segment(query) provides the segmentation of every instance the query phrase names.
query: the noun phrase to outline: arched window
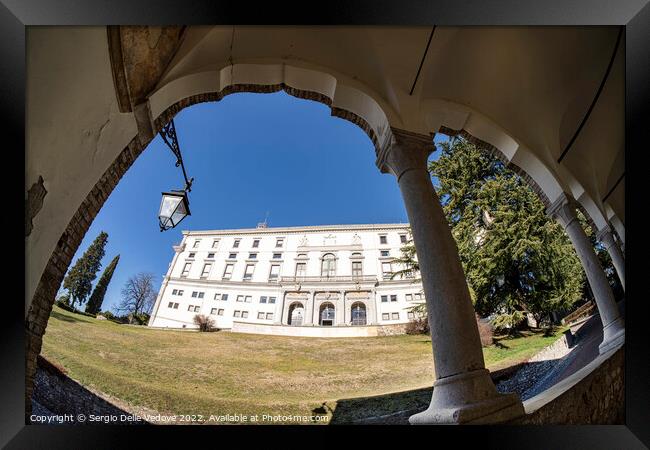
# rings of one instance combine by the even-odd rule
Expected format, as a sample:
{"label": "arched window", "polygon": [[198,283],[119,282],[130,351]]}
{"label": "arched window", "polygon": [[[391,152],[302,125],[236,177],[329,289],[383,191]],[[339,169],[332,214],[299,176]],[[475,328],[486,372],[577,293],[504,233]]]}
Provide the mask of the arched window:
{"label": "arched window", "polygon": [[322,256],[322,262],[321,277],[331,277],[335,276],[336,272],[336,259],[334,254],[329,253]]}
{"label": "arched window", "polygon": [[303,324],[304,312],[304,306],[300,303],[296,302],[289,306],[288,317],[288,325],[296,326],[300,326]]}
{"label": "arched window", "polygon": [[367,325],[366,312],[366,307],[364,303],[360,302],[357,302],[351,305],[351,325]]}
{"label": "arched window", "polygon": [[320,326],[333,326],[335,322],[335,306],[331,303],[325,303],[321,305],[319,317],[320,317]]}

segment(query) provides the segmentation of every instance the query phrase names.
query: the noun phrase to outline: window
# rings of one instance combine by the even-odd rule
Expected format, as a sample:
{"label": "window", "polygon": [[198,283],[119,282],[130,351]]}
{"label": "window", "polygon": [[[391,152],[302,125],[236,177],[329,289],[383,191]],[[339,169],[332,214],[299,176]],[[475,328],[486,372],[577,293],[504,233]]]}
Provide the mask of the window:
{"label": "window", "polygon": [[247,264],[246,267],[243,278],[243,280],[251,280],[254,271],[255,265],[253,264]]}
{"label": "window", "polygon": [[381,256],[384,257],[388,257],[389,255],[389,251],[387,250],[382,250],[381,252]]}
{"label": "window", "polygon": [[198,292],[197,291],[193,291],[191,295],[192,298],[196,298],[198,294]]}
{"label": "window", "polygon": [[391,295],[390,298],[391,302],[396,302],[397,300],[397,295]]}
{"label": "window", "polygon": [[225,280],[229,280],[231,278],[233,269],[233,264],[227,264],[225,268],[224,273],[222,278]]}
{"label": "window", "polygon": [[399,313],[397,312],[393,312],[392,315],[392,320],[399,320]]}
{"label": "window", "polygon": [[233,316],[236,317],[241,317],[241,311],[235,310]]}
{"label": "window", "polygon": [[381,302],[388,302],[388,296],[386,295],[381,295]]}
{"label": "window", "polygon": [[252,296],[245,296],[245,300],[244,301],[248,303],[252,303]]}
{"label": "window", "polygon": [[198,239],[194,241],[193,248],[198,248],[201,241],[202,240]]}
{"label": "window", "polygon": [[236,300],[236,302],[243,302],[244,300],[244,296],[242,295],[237,295]]}
{"label": "window", "polygon": [[407,302],[409,301],[412,301],[412,294],[407,294],[406,293],[405,298]]}
{"label": "window", "polygon": [[194,305],[189,305],[188,307],[188,311],[192,312],[194,309]]}
{"label": "window", "polygon": [[296,266],[296,271],[295,273],[296,277],[304,277],[306,273],[306,263],[297,263]]}
{"label": "window", "polygon": [[267,303],[267,297],[265,296],[261,296],[260,299],[260,303]]}
{"label": "window", "polygon": [[257,318],[263,320],[265,317],[265,313],[263,312],[258,312]]}
{"label": "window", "polygon": [[321,276],[326,277],[330,277],[335,276],[336,272],[336,259],[334,254],[329,253],[324,255],[323,254],[321,272]]}
{"label": "window", "polygon": [[414,312],[407,312],[407,318],[410,319],[414,319],[415,317],[415,316]]}
{"label": "window", "polygon": [[168,308],[172,308],[174,303],[175,302],[169,302],[168,304]]}
{"label": "window", "polygon": [[252,247],[254,248],[258,248],[259,246],[260,240],[257,239],[253,241]]}
{"label": "window", "polygon": [[273,318],[273,313],[266,313],[266,320],[272,320]]}
{"label": "window", "polygon": [[195,258],[196,253],[192,252],[193,253],[189,253],[188,258]]}
{"label": "window", "polygon": [[211,315],[216,315],[217,313],[217,308],[212,308],[210,314]]}
{"label": "window", "polygon": [[276,241],[276,248],[279,248],[283,247],[284,239],[282,238],[277,238]]}
{"label": "window", "polygon": [[276,300],[276,297],[269,297],[268,302],[270,304],[275,304]]}
{"label": "window", "polygon": [[228,299],[228,294],[223,294],[221,300],[223,301],[227,301]]}
{"label": "window", "polygon": [[178,290],[176,289],[175,288],[172,292],[172,295],[177,295]]}
{"label": "window", "polygon": [[248,258],[249,259],[257,259],[257,253],[249,253]]}
{"label": "window", "polygon": [[407,235],[403,234],[401,234],[400,237],[400,242],[403,244],[407,243]]}
{"label": "window", "polygon": [[221,295],[220,293],[216,293],[214,296],[214,300],[221,300]]}
{"label": "window", "polygon": [[382,320],[389,320],[390,318],[389,314],[387,313],[382,313]]}
{"label": "window", "polygon": [[204,264],[203,270],[201,274],[201,278],[207,278],[212,266],[212,263],[208,263]]}
{"label": "window", "polygon": [[229,253],[228,259],[236,259],[237,255],[237,253]]}
{"label": "window", "polygon": [[178,309],[179,305],[179,303],[174,303],[173,309]]}
{"label": "window", "polygon": [[360,302],[356,302],[351,307],[351,325],[366,325],[367,322],[366,317],[366,305]]}
{"label": "window", "polygon": [[182,296],[184,292],[184,290],[179,290],[178,292],[178,296]]}
{"label": "window", "polygon": [[241,317],[244,318],[248,318],[248,311],[242,311]]}
{"label": "window", "polygon": [[223,316],[224,312],[224,309],[218,309],[218,311],[217,315],[222,316]]}
{"label": "window", "polygon": [[297,255],[297,258],[307,258],[307,254],[303,253],[301,253]]}
{"label": "window", "polygon": [[273,281],[278,279],[280,268],[280,266],[278,265],[271,265],[269,276],[269,281]]}
{"label": "window", "polygon": [[208,253],[207,258],[209,259],[213,259],[215,255],[215,253]]}
{"label": "window", "polygon": [[280,259],[282,258],[282,254],[280,253],[273,253],[273,254],[272,258],[275,259]]}
{"label": "window", "polygon": [[194,311],[195,312],[200,312],[200,306],[195,306]]}
{"label": "window", "polygon": [[204,299],[204,292],[199,292],[198,294],[198,298],[202,299],[203,297]]}
{"label": "window", "polygon": [[219,239],[214,239],[212,244],[212,248],[215,249],[218,247],[219,243]]}
{"label": "window", "polygon": [[233,243],[233,248],[238,248],[240,243],[240,239],[235,239]]}
{"label": "window", "polygon": [[352,264],[352,276],[355,277],[360,277],[362,274],[362,262],[360,261],[353,261]]}
{"label": "window", "polygon": [[392,271],[392,264],[389,262],[383,262],[382,265],[382,269],[383,275],[384,277],[388,277],[391,275]]}
{"label": "window", "polygon": [[187,277],[191,268],[192,263],[188,262],[187,261],[184,265],[183,270],[181,274],[181,277]]}
{"label": "window", "polygon": [[385,235],[381,235],[379,236],[380,242],[380,244],[387,244],[387,236]]}
{"label": "window", "polygon": [[421,293],[417,293],[415,294],[414,295],[414,299],[418,301],[422,300],[422,295]]}

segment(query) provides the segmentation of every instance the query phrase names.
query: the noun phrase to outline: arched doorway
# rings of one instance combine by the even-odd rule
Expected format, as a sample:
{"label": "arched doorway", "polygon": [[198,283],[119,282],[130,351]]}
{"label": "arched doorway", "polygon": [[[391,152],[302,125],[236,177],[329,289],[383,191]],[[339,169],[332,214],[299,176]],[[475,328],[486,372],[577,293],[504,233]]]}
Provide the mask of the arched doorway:
{"label": "arched doorway", "polygon": [[335,323],[335,308],[332,303],[326,302],[328,303],[324,303],[320,306],[319,317],[319,325],[324,326],[333,326]]}
{"label": "arched doorway", "polygon": [[293,303],[289,306],[288,315],[288,319],[287,324],[293,326],[301,326],[304,321],[304,307],[301,303],[297,302]]}
{"label": "arched doorway", "polygon": [[366,305],[361,302],[357,302],[351,305],[351,325],[355,326],[366,325],[367,323]]}

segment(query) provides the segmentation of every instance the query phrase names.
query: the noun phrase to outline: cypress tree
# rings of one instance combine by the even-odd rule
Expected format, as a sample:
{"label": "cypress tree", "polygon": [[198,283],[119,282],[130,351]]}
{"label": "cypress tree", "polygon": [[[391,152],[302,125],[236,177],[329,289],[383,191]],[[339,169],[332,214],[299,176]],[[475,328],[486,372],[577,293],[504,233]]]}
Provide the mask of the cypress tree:
{"label": "cypress tree", "polygon": [[90,297],[85,311],[88,313],[95,314],[99,313],[104,299],[107,288],[110,282],[116,267],[119,261],[120,255],[117,255],[109,264],[104,271]]}
{"label": "cypress tree", "polygon": [[70,270],[67,275],[64,281],[64,288],[68,290],[70,294],[70,303],[73,308],[76,303],[83,304],[90,293],[92,289],[92,282],[94,281],[101,266],[101,260],[105,254],[105,247],[108,238],[108,234],[102,231]]}

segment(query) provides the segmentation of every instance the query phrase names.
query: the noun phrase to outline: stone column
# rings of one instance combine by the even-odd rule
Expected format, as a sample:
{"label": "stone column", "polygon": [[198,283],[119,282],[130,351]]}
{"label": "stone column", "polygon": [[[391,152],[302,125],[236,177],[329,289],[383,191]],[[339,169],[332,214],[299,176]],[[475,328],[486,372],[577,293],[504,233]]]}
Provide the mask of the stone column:
{"label": "stone column", "polygon": [[345,291],[337,291],[338,298],[336,302],[332,302],[335,306],[335,323],[334,325],[338,326],[342,326],[347,323],[346,316],[346,310]]}
{"label": "stone column", "polygon": [[314,300],[315,294],[314,292],[309,292],[305,302],[304,316],[303,325],[314,326],[313,318],[313,314],[315,299]]}
{"label": "stone column", "polygon": [[610,256],[622,286],[623,290],[625,290],[625,262],[623,254],[620,247],[616,243],[610,228],[607,226],[598,232],[597,238],[606,248]]}
{"label": "stone column", "polygon": [[432,399],[428,409],[409,418],[409,423],[416,424],[498,423],[524,415],[522,402],[517,394],[499,394],[485,366],[475,315],[457,248],[433,185],[427,167],[428,156],[434,149],[432,136],[424,136],[393,128],[391,145],[384,148],[378,155],[377,165],[383,173],[391,173],[396,177],[405,205],[419,262],[422,282],[426,299],[432,341],[435,377]]}
{"label": "stone column", "polygon": [[608,281],[590,241],[577,218],[574,201],[564,194],[548,208],[547,213],[556,219],[564,228],[572,243],[581,262],[596,302],[603,326],[603,341],[599,347],[599,353],[604,353],[624,343],[625,331],[624,322],[620,314]]}

